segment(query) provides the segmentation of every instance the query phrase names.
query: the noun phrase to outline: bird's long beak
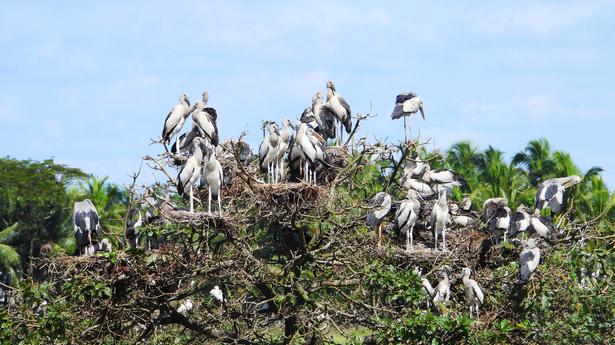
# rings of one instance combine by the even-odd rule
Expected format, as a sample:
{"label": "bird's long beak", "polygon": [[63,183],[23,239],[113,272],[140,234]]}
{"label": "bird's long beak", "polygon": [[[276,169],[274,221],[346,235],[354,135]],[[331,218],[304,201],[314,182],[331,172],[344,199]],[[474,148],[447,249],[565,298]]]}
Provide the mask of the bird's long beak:
{"label": "bird's long beak", "polygon": [[423,106],[420,106],[419,108],[421,115],[423,119],[424,120],[425,120],[425,116],[423,108]]}

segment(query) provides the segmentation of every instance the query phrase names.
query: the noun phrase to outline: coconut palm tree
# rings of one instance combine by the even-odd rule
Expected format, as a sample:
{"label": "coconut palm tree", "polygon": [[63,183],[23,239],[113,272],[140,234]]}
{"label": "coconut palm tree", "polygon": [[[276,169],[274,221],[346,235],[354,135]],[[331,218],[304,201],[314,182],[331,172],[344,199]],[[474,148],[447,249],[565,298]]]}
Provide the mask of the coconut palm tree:
{"label": "coconut palm tree", "polygon": [[20,224],[16,223],[0,231],[0,270],[9,277],[9,281],[12,285],[17,282],[17,277],[16,270],[20,267],[21,261],[21,257],[15,248],[8,244],[18,235],[18,225]]}
{"label": "coconut palm tree", "polygon": [[522,166],[526,169],[528,176],[528,180],[531,185],[535,187],[546,179],[554,176],[555,170],[555,163],[552,156],[549,142],[544,137],[539,139],[530,141],[522,152],[517,153],[513,158],[512,162],[516,165],[518,164]]}

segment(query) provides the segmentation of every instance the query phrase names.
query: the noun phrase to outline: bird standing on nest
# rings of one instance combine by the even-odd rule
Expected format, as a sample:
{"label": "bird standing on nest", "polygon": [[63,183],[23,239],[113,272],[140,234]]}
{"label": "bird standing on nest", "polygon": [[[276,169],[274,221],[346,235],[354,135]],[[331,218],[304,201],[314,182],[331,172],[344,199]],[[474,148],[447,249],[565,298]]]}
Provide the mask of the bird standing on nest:
{"label": "bird standing on nest", "polygon": [[185,93],[181,93],[179,99],[180,103],[174,106],[166,117],[162,133],[162,137],[163,143],[168,144],[173,136],[177,137],[176,138],[176,144],[177,152],[180,153],[179,137],[178,135],[182,128],[184,124],[186,119],[190,113],[190,102],[187,95]]}
{"label": "bird standing on nest", "polygon": [[484,301],[484,295],[480,287],[476,281],[469,278],[471,273],[470,268],[466,267],[462,269],[462,280],[464,287],[464,291],[467,302],[470,304],[470,318],[472,315],[473,310],[475,310],[477,318],[479,317],[479,307],[483,305]]}

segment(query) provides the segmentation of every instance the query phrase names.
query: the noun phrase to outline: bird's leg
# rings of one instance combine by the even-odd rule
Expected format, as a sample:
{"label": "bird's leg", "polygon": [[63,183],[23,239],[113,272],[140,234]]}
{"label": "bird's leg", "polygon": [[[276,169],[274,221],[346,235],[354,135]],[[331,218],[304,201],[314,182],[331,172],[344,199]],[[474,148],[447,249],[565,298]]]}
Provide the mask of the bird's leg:
{"label": "bird's leg", "polygon": [[401,116],[403,117],[404,125],[404,142],[407,143],[408,143],[406,132],[407,128],[406,121],[406,116]]}
{"label": "bird's leg", "polygon": [[434,226],[434,242],[435,240],[434,246],[434,250],[437,250],[438,248],[438,233],[437,228],[438,227]]}
{"label": "bird's leg", "polygon": [[284,171],[284,158],[282,158],[281,161],[280,177],[282,179],[283,179]]}
{"label": "bird's leg", "polygon": [[193,213],[193,187],[191,182],[190,187],[190,213]]}
{"label": "bird's leg", "polygon": [[211,188],[209,185],[208,190],[208,213],[211,213],[211,202],[212,198],[211,193]]}
{"label": "bird's leg", "polygon": [[443,250],[446,251],[445,233],[445,226],[442,231],[442,238]]}
{"label": "bird's leg", "polygon": [[218,200],[219,213],[220,217],[222,217],[221,200],[220,192],[219,190],[217,198]]}
{"label": "bird's leg", "polygon": [[413,229],[414,225],[412,225],[410,229],[410,250],[413,250]]}
{"label": "bird's leg", "polygon": [[410,229],[407,229],[406,234],[406,251],[409,252],[410,252]]}
{"label": "bird's leg", "polygon": [[181,151],[180,153],[179,139],[179,135],[177,135],[176,138],[176,151],[177,155],[180,155]]}
{"label": "bird's leg", "polygon": [[377,246],[378,248],[382,247],[382,240],[381,225],[383,224],[379,223],[377,229]]}
{"label": "bird's leg", "polygon": [[413,144],[412,137],[412,132],[411,117],[408,121],[408,131],[409,139],[408,143]]}

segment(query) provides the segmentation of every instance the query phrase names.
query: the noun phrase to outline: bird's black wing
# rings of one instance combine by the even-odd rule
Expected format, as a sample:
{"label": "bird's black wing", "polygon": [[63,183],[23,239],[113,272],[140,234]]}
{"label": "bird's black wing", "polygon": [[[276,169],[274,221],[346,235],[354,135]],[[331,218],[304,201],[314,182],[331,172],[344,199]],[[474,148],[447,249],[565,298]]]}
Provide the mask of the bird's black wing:
{"label": "bird's black wing", "polygon": [[305,108],[300,117],[300,121],[306,123],[311,121],[304,120],[309,116],[310,116],[310,111],[311,113],[312,109],[311,107],[306,107],[308,108]]}
{"label": "bird's black wing", "polygon": [[415,93],[411,92],[406,92],[408,93],[404,93],[397,95],[396,99],[396,103],[402,103],[413,98],[417,96]]}
{"label": "bird's black wing", "polygon": [[213,108],[205,108],[205,110],[214,128],[214,133],[213,133],[211,138],[209,138],[212,145],[217,146],[218,146],[219,142],[219,138],[217,124],[217,114],[215,109]]}
{"label": "bird's black wing", "polygon": [[167,132],[167,122],[172,112],[172,110],[171,110],[166,117],[164,122],[162,134],[163,141],[167,141],[170,139],[169,136],[172,131],[170,128]]}
{"label": "bird's black wing", "polygon": [[211,107],[208,107],[204,108],[204,110],[209,116],[213,120],[214,124],[217,120],[217,113],[215,109]]}
{"label": "bird's black wing", "polygon": [[320,134],[326,139],[335,139],[335,116],[333,110],[327,105],[321,106],[320,116],[324,123],[320,124],[322,128]]}
{"label": "bird's black wing", "polygon": [[351,110],[349,105],[344,99],[341,95],[338,95],[339,102],[346,111],[347,115],[343,123],[344,126],[347,133],[351,133],[352,125]]}

